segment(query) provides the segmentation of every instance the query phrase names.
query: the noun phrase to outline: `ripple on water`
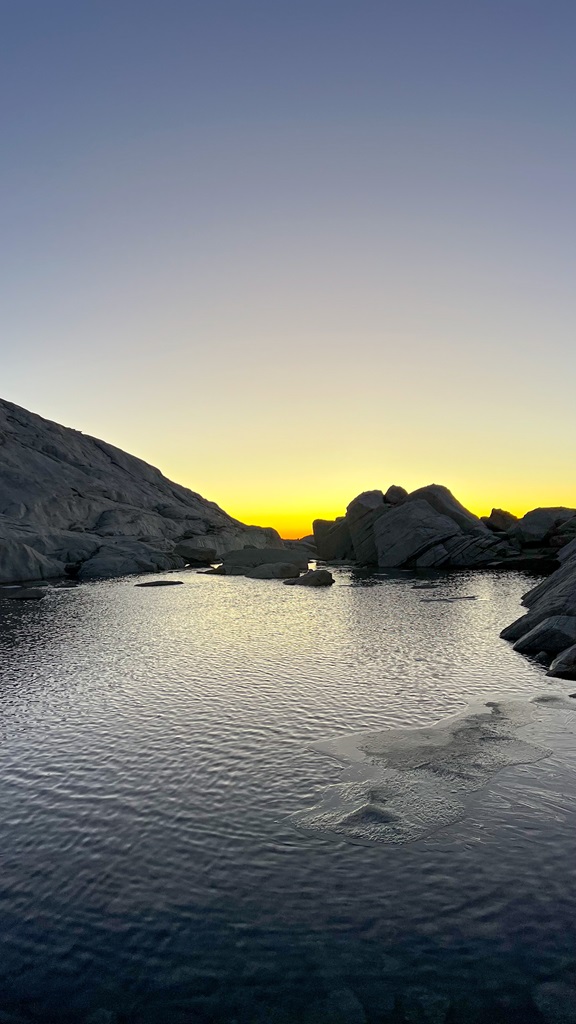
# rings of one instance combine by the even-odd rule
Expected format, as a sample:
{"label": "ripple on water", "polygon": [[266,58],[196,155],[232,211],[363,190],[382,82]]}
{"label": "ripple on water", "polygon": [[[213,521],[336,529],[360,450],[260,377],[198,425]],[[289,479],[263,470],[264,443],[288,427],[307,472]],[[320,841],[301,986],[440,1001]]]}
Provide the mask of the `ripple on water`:
{"label": "ripple on water", "polygon": [[[50,591],[42,603],[2,611],[2,785],[0,789],[2,832],[0,1004],[26,1020],[84,1020],[96,1009],[122,1015],[127,1024],[164,1019],[208,1022],[305,1020],[311,1004],[326,1017],[337,991],[351,1021],[360,1008],[371,1024],[394,1012],[395,997],[402,994],[405,1015],[461,1002],[515,1000],[529,1022],[528,1007],[553,1002],[552,986],[569,986],[576,908],[572,845],[575,824],[572,739],[552,724],[522,741],[554,751],[547,759],[506,769],[466,797],[465,816],[451,815],[433,836],[402,846],[357,845],[296,830],[290,816],[317,805],[330,787],[361,784],[313,746],[331,736],[340,741],[354,733],[428,727],[478,700],[528,700],[552,686],[540,667],[518,656],[497,635],[518,614],[519,597],[534,581],[520,573],[431,575],[336,572],[336,586],[322,592],[268,582],[179,574],[184,586],[138,589],[130,579]],[[375,828],[388,827],[399,811],[382,779],[374,775],[349,814],[368,813]],[[421,582],[434,582],[433,597],[476,599],[422,602]],[[397,762],[385,771],[403,774]]]}

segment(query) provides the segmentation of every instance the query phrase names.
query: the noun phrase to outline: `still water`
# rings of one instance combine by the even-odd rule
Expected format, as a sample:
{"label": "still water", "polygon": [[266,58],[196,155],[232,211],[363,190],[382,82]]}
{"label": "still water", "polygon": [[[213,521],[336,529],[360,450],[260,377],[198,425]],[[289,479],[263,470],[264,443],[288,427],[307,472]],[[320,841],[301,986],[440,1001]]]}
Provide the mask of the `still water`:
{"label": "still water", "polygon": [[[572,692],[498,638],[499,630],[520,613],[519,599],[537,580],[519,572],[431,575],[439,590],[418,590],[410,573],[368,575],[340,569],[334,587],[315,591],[271,582],[180,573],[184,586],[141,589],[133,578],[51,590],[40,604],[1,601],[0,943],[0,1022],[36,1021],[143,1024],[346,1024],[576,1021],[576,776],[568,747],[542,761],[507,769],[476,795],[465,819],[406,845],[357,844],[296,829],[290,816],[312,806],[341,775],[341,763],[314,748],[314,743],[353,732],[430,724],[485,696],[531,697],[547,691]],[[476,597],[475,601],[428,601],[430,596]]]}

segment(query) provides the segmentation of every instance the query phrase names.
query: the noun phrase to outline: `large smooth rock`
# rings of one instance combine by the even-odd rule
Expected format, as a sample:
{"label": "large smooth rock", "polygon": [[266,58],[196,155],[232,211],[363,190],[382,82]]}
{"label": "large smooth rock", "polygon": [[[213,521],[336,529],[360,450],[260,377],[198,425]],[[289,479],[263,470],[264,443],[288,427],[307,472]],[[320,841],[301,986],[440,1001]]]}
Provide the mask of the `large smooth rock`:
{"label": "large smooth rock", "polygon": [[361,565],[377,564],[377,552],[373,528],[375,521],[389,509],[384,500],[384,496],[381,490],[366,491],[359,495],[347,506],[346,519],[350,533],[355,560]]}
{"label": "large smooth rock", "polygon": [[139,573],[164,571],[183,568],[185,564],[185,560],[171,552],[159,550],[142,543],[133,540],[128,543],[104,543],[96,554],[82,564],[77,577],[83,580],[125,576]]}
{"label": "large smooth rock", "polygon": [[174,547],[174,553],[183,558],[186,563],[195,566],[206,566],[211,564],[217,560],[217,552],[215,547],[211,546],[202,546],[192,540],[182,540]]}
{"label": "large smooth rock", "polygon": [[223,556],[223,563],[226,568],[230,566],[243,567],[248,570],[264,564],[283,563],[289,562],[295,565],[300,569],[308,569],[309,555],[307,551],[288,550],[284,548],[273,548],[259,549],[247,547],[246,548],[228,551]]}
{"label": "large smooth rock", "polygon": [[524,546],[543,545],[556,529],[576,515],[576,510],[563,507],[551,507],[549,508],[538,508],[529,512],[511,529],[509,534],[511,538],[516,540]]}
{"label": "large smooth rock", "polygon": [[398,485],[391,485],[384,495],[384,502],[390,505],[397,505],[402,503],[408,496],[406,489]]}
{"label": "large smooth rock", "polygon": [[0,539],[0,581],[7,582],[23,582],[31,580],[55,578],[64,575],[65,569],[64,563],[56,559],[45,556],[28,545],[17,540]]}
{"label": "large smooth rock", "polygon": [[439,514],[453,520],[464,532],[483,533],[488,533],[488,528],[480,519],[464,507],[444,485],[431,484],[420,488],[410,493],[405,500],[406,503],[424,500]]}
{"label": "large smooth rock", "polygon": [[549,676],[570,679],[576,679],[576,643],[571,646],[563,650],[551,663],[547,674]]}
{"label": "large smooth rock", "polygon": [[299,585],[311,587],[317,587],[330,586],[335,582],[331,572],[325,569],[320,569],[316,570],[310,570],[298,578],[284,580],[284,585]]}
{"label": "large smooth rock", "polygon": [[348,523],[344,516],[332,521],[317,519],[313,523],[314,536],[318,558],[325,561],[354,559],[354,551]]}
{"label": "large smooth rock", "polygon": [[[173,549],[179,541],[194,540],[194,546],[203,547],[205,536],[218,557],[230,548],[277,546],[281,543],[276,530],[245,526],[196,493],[165,478],[159,470],[105,442],[46,420],[7,401],[0,402],[0,581],[62,575],[66,564],[83,565],[81,576],[106,575],[108,565],[112,573],[141,571],[140,560],[134,556],[133,543],[138,542],[160,552]],[[117,550],[107,554],[99,550],[103,540],[126,542],[123,560]]]}
{"label": "large smooth rock", "polygon": [[557,615],[548,617],[540,622],[514,643],[514,650],[527,654],[534,654],[542,651],[554,655],[564,650],[576,642],[576,616]]}
{"label": "large smooth rock", "polygon": [[286,579],[299,577],[300,571],[296,565],[284,562],[282,563],[271,563],[258,566],[246,572],[247,578],[258,579]]}
{"label": "large smooth rock", "polygon": [[489,516],[485,516],[481,517],[481,521],[491,530],[497,532],[505,532],[511,529],[518,521],[518,517],[505,510],[493,508]]}
{"label": "large smooth rock", "polygon": [[[437,513],[427,501],[411,500],[391,509],[377,519],[373,525],[378,565],[385,568],[401,567],[417,563],[424,567],[442,565],[449,560],[449,554],[443,543],[453,537],[461,536],[461,530],[452,519]],[[430,553],[436,548],[432,561],[426,561],[425,554]]]}

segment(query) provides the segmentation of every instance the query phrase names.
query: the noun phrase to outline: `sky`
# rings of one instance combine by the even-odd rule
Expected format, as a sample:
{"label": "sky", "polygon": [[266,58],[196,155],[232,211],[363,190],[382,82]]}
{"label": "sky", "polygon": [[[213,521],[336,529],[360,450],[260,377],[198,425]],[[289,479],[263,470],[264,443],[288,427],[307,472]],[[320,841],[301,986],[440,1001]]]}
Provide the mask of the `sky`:
{"label": "sky", "polygon": [[120,446],[249,523],[275,526],[285,536],[307,535],[313,518],[334,518],[361,490],[442,483],[478,515],[498,506],[519,514],[539,505],[576,505],[576,61],[576,5],[570,0],[84,0],[0,0],[0,396],[35,412]]}

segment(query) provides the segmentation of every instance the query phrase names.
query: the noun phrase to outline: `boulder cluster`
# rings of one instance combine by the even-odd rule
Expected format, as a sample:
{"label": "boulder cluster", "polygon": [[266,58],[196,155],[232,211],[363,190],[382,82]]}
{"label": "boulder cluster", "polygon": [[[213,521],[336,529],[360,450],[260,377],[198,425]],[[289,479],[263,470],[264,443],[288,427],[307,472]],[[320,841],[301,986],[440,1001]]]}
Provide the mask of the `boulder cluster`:
{"label": "boulder cluster", "polygon": [[281,547],[283,543],[275,530],[246,526],[200,495],[165,478],[159,470],[105,442],[52,422],[0,399],[0,582],[36,580],[68,576],[82,580],[144,572],[178,569],[188,565],[209,565],[228,550],[249,545],[256,548]]}
{"label": "boulder cluster", "polygon": [[395,484],[386,491],[376,490],[361,493],[347,506],[346,515],[333,521],[315,520],[313,525],[318,557],[328,561],[343,560],[366,566],[423,569],[526,565],[542,562],[555,563],[561,550],[576,536],[576,509],[544,508],[533,510],[520,519],[500,509],[494,509],[489,517],[479,518],[465,508],[444,485],[431,484],[409,493]]}
{"label": "boulder cluster", "polygon": [[571,540],[557,551],[560,567],[536,587],[524,595],[522,603],[527,609],[527,613],[516,620],[502,631],[501,637],[512,642],[516,651],[535,658],[540,662],[549,665],[549,675],[569,679],[576,679],[576,529]]}
{"label": "boulder cluster", "polygon": [[332,575],[327,569],[308,570],[308,561],[315,556],[314,548],[305,538],[302,542],[291,542],[290,547],[261,549],[247,547],[225,553],[220,564],[205,571],[205,575],[242,576],[253,579],[282,579],[286,584],[317,587],[330,585],[335,582]]}

